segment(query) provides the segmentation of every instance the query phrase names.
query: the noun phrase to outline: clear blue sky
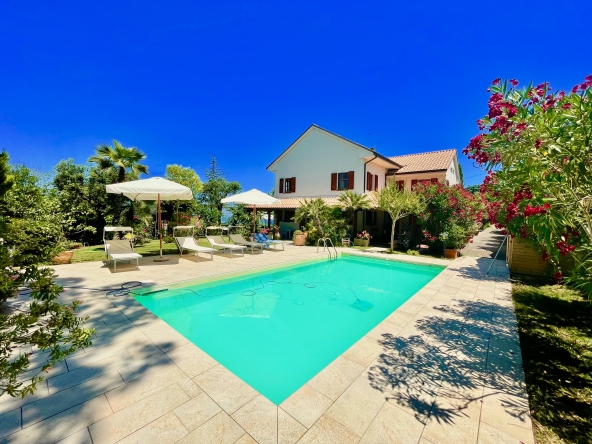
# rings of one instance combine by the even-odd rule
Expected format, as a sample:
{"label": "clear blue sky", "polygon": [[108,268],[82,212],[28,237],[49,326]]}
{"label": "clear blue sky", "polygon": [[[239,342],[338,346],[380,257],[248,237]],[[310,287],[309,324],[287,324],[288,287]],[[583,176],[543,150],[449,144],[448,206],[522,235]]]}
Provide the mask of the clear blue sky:
{"label": "clear blue sky", "polygon": [[468,184],[480,183],[483,177],[460,152],[477,130],[475,121],[486,112],[488,82],[497,77],[518,78],[522,83],[550,81],[556,89],[567,89],[592,72],[592,4],[589,0],[488,2],[410,2],[278,1],[64,2],[2,0],[0,4],[0,148],[9,151],[13,161],[47,172],[61,159],[71,157],[82,163],[93,153],[95,145],[115,139],[145,151],[151,175],[163,175],[166,164],[175,163],[193,167],[202,176],[210,155],[215,155],[230,179],[239,180],[245,188],[272,189],[274,176],[264,168],[312,122],[388,155],[458,148]]}

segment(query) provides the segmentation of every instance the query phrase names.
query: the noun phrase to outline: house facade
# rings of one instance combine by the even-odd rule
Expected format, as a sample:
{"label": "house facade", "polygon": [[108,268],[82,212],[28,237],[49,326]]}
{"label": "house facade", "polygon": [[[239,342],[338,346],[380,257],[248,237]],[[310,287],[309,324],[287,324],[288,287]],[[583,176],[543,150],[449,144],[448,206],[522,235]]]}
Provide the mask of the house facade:
{"label": "house facade", "polygon": [[[338,196],[346,189],[362,194],[380,190],[392,181],[397,181],[398,187],[412,190],[415,185],[422,182],[447,181],[451,186],[461,182],[456,149],[390,157],[313,124],[289,146],[268,166],[267,170],[274,173],[274,196],[280,200],[279,204],[257,209],[261,211],[274,212],[283,237],[289,238],[294,230],[300,228],[291,219],[304,198],[322,198],[328,205],[336,205]],[[358,213],[356,231],[366,229],[375,236],[382,237],[390,228],[390,221],[387,214],[377,209]]]}

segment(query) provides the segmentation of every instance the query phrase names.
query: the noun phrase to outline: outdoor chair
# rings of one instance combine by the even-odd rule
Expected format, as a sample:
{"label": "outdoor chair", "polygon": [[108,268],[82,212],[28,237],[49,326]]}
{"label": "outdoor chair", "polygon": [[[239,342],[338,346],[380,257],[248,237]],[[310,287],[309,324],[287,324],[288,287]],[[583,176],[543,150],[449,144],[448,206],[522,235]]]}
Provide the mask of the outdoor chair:
{"label": "outdoor chair", "polygon": [[262,252],[265,245],[263,243],[247,241],[241,234],[228,234],[229,238],[234,242],[234,244],[250,247],[252,251],[252,254],[254,254],[254,250],[255,248],[259,248]]}
{"label": "outdoor chair", "polygon": [[344,246],[351,247],[351,241],[349,237],[345,237],[341,239],[341,244]]}
{"label": "outdoor chair", "polygon": [[199,263],[199,253],[206,253],[211,255],[211,259],[213,260],[213,253],[217,251],[213,248],[203,247],[198,245],[193,237],[174,237],[176,244],[180,251],[180,255],[182,256],[183,250],[192,251],[196,257]]}
{"label": "outdoor chair", "polygon": [[139,258],[143,257],[143,256],[133,251],[133,247],[128,239],[122,239],[118,240],[105,240],[104,242],[105,250],[107,257],[113,261],[114,267],[114,272],[116,272],[116,267],[117,261],[129,261],[136,259],[136,268],[140,269],[139,268]]}
{"label": "outdoor chair", "polygon": [[225,252],[227,249],[232,257],[230,258],[234,257],[233,252],[241,250],[240,251],[244,257],[244,249],[248,247],[234,244],[229,244],[225,242],[222,236],[206,236],[208,241],[214,249],[221,249]]}
{"label": "outdoor chair", "polygon": [[269,239],[266,234],[260,233],[255,233],[254,235],[257,242],[265,245],[265,248],[269,248],[273,245],[274,249],[277,250],[277,246],[280,245],[282,246],[282,252],[285,248],[284,246],[285,242],[274,240]]}

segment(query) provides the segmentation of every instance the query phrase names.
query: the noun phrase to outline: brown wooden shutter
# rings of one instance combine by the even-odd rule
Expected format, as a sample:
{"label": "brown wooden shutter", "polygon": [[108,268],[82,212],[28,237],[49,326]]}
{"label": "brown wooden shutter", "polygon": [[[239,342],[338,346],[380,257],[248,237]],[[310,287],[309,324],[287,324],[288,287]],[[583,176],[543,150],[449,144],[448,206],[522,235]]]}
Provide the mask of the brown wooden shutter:
{"label": "brown wooden shutter", "polygon": [[378,175],[375,175],[374,178],[374,188],[377,192],[378,190]]}
{"label": "brown wooden shutter", "polygon": [[368,172],[367,171],[366,184],[366,189],[369,191],[373,190],[372,189],[372,174]]}
{"label": "brown wooden shutter", "polygon": [[404,186],[405,182],[404,180],[400,180],[398,181],[397,182],[397,187],[399,191],[403,191],[404,190]]}
{"label": "brown wooden shutter", "polygon": [[348,174],[348,189],[353,190],[354,188],[354,171],[349,171]]}
{"label": "brown wooden shutter", "polygon": [[438,183],[438,179],[436,178],[431,178],[431,182],[432,184],[436,184]]}
{"label": "brown wooden shutter", "polygon": [[331,190],[337,190],[337,173],[332,173],[331,176]]}
{"label": "brown wooden shutter", "polygon": [[416,180],[412,180],[411,183],[411,189],[414,190],[417,185],[418,181]]}
{"label": "brown wooden shutter", "polygon": [[294,177],[292,178],[291,179],[291,191],[292,193],[296,192],[296,178]]}
{"label": "brown wooden shutter", "polygon": [[279,182],[279,193],[284,193],[284,180],[282,177]]}

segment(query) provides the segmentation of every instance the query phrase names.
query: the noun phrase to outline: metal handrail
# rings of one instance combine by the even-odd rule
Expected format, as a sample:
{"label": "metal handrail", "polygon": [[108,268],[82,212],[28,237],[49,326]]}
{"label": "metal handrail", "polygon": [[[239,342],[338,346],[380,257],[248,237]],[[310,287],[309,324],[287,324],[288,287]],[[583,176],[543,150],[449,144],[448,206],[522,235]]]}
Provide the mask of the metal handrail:
{"label": "metal handrail", "polygon": [[[321,240],[323,243],[323,251],[327,250],[328,256],[330,260],[335,259],[336,259],[338,254],[337,251],[330,238],[319,238],[317,242],[317,253],[319,252],[319,248]],[[333,259],[333,256],[327,243],[328,242],[329,242],[334,251],[335,256]]]}
{"label": "metal handrail", "polygon": [[503,240],[493,259],[491,264],[488,269],[486,273],[486,275],[488,275],[491,269],[494,264],[496,259],[508,237],[508,235],[506,235]]}

